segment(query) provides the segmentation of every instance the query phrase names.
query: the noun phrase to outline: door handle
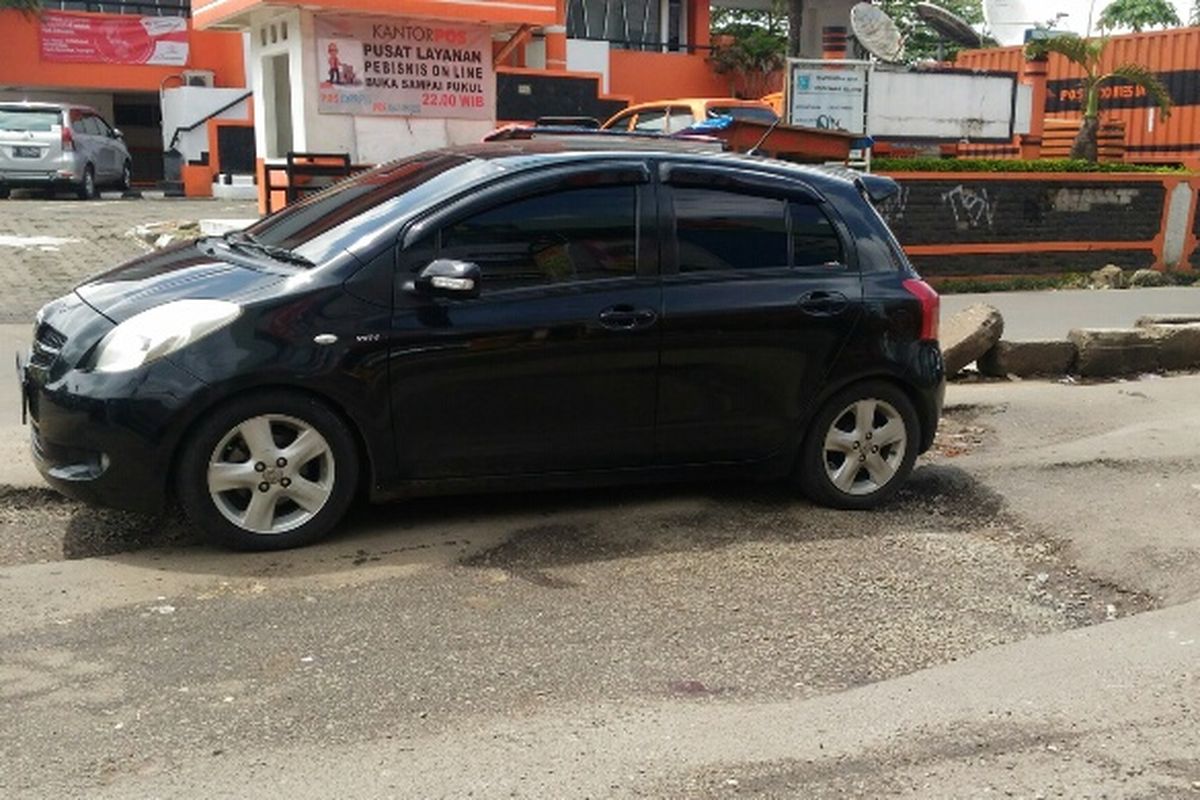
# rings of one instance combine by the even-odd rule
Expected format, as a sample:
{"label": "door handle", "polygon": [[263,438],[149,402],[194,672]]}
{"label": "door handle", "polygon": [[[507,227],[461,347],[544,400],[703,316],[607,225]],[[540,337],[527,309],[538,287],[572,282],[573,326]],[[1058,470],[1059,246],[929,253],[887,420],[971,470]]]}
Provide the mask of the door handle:
{"label": "door handle", "polygon": [[610,330],[627,331],[639,330],[653,325],[657,318],[657,314],[654,310],[646,308],[637,308],[627,305],[617,305],[601,311],[598,317],[600,322],[603,327]]}
{"label": "door handle", "polygon": [[804,313],[815,316],[834,316],[843,312],[849,307],[849,300],[843,293],[834,291],[810,291],[801,296],[798,305]]}

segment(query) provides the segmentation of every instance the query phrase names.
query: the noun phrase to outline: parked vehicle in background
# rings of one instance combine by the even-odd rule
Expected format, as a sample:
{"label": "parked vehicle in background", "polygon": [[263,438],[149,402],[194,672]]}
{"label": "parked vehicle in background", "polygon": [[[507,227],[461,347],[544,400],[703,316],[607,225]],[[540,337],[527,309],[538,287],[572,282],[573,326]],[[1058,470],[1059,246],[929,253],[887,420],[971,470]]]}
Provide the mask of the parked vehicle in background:
{"label": "parked vehicle in background", "polygon": [[730,116],[735,119],[760,122],[770,125],[778,120],[778,116],[771,106],[760,101],[731,98],[682,98],[634,105],[616,114],[603,124],[602,129],[672,134],[689,128],[699,122],[721,116]]}
{"label": "parked vehicle in background", "polygon": [[307,544],[331,530],[360,491],[376,499],[423,494],[703,477],[794,478],[814,501],[846,509],[872,508],[896,493],[936,432],[944,388],[936,293],[920,280],[872,204],[897,190],[890,179],[716,152],[673,139],[592,134],[435,150],[364,172],[239,231],[158,251],[89,281],[40,311],[22,384],[37,465],[52,486],[83,501],[145,511],[160,510],[173,494],[196,524],[221,543],[252,550]]}
{"label": "parked vehicle in background", "polygon": [[13,189],[26,188],[52,191],[69,189],[82,199],[97,198],[101,187],[130,188],[132,169],[130,156],[119,130],[112,128],[93,108],[77,105],[23,102],[19,103],[0,103],[0,198],[7,198]]}

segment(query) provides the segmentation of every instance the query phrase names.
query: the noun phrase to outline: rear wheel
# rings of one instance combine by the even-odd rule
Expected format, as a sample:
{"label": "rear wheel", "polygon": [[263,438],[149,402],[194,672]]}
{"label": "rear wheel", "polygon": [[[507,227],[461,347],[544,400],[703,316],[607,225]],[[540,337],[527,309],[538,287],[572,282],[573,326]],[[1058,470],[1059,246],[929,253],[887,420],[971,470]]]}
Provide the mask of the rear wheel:
{"label": "rear wheel", "polygon": [[82,182],[76,190],[78,198],[82,200],[88,200],[98,198],[98,193],[93,165],[88,164],[85,168]]}
{"label": "rear wheel", "polygon": [[185,445],[177,478],[177,494],[190,519],[218,543],[242,550],[277,550],[308,544],[327,534],[343,517],[353,499],[358,476],[358,457],[352,434],[340,417],[311,396],[272,392],[233,401],[209,415]]}
{"label": "rear wheel", "polygon": [[891,498],[911,473],[917,453],[920,429],[915,408],[903,391],[888,382],[870,381],[849,387],[831,398],[813,420],[803,445],[798,466],[801,486],[810,498],[823,505],[851,510],[872,508]]}

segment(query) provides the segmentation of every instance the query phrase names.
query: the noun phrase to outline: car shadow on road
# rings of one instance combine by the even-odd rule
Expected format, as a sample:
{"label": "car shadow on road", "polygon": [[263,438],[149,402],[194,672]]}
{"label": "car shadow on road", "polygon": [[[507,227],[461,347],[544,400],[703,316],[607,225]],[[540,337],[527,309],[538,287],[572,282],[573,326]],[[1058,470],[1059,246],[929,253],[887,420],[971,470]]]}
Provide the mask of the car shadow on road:
{"label": "car shadow on road", "polygon": [[151,517],[79,507],[71,516],[64,535],[63,552],[66,558],[102,557],[175,571],[232,576],[298,576],[344,572],[364,568],[438,564],[449,567],[498,569],[552,587],[559,580],[546,571],[575,564],[726,547],[750,541],[801,542],[877,536],[911,530],[965,530],[1004,513],[1004,500],[970,473],[954,466],[922,465],[895,499],[874,512],[844,512],[813,506],[786,483],[683,484],[425,498],[355,509],[330,538],[310,547],[284,552],[237,554],[210,547],[177,515]]}

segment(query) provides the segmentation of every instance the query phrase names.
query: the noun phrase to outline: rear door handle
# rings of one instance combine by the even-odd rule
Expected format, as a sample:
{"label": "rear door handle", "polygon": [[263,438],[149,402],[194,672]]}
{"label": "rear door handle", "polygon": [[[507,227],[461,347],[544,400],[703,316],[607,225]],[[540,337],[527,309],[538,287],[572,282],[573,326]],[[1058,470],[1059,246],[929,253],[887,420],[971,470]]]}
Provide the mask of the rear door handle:
{"label": "rear door handle", "polygon": [[631,331],[643,329],[654,324],[657,318],[657,314],[653,309],[645,308],[635,308],[629,305],[622,304],[608,308],[600,312],[599,321],[603,327],[610,330],[625,331]]}
{"label": "rear door handle", "polygon": [[831,291],[811,291],[803,294],[799,301],[799,306],[804,313],[815,316],[835,316],[845,311],[849,306],[849,299],[841,292]]}

